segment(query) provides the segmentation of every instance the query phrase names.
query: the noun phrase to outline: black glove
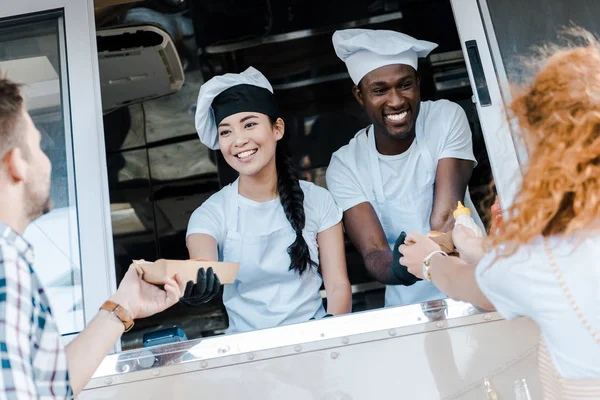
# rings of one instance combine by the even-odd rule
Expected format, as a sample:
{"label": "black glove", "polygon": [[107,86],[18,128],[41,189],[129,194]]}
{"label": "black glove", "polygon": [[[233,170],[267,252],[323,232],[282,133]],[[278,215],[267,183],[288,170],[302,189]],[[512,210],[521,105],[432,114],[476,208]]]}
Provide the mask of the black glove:
{"label": "black glove", "polygon": [[218,277],[210,266],[205,272],[204,268],[199,268],[197,275],[197,281],[195,285],[193,281],[189,281],[186,286],[183,297],[180,300],[181,303],[189,307],[197,307],[209,301],[219,293],[220,287],[220,282]]}
{"label": "black glove", "polygon": [[403,244],[407,235],[405,232],[401,232],[394,245],[393,252],[393,263],[391,269],[392,274],[395,278],[399,280],[399,285],[410,286],[417,282],[421,280],[415,276],[408,272],[407,267],[403,266],[399,261],[402,256],[399,250],[399,246]]}
{"label": "black glove", "polygon": [[[327,314],[323,316],[322,319],[330,317],[331,317],[335,316],[331,314]],[[313,317],[309,319],[309,321],[316,320],[316,319],[317,318]]]}

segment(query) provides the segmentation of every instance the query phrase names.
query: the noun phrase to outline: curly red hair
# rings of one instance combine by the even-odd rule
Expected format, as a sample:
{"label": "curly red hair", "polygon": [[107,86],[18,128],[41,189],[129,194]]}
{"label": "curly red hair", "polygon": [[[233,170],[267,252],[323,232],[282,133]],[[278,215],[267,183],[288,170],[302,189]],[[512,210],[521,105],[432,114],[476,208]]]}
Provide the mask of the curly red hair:
{"label": "curly red hair", "polygon": [[512,254],[520,245],[529,243],[538,236],[562,235],[566,236],[597,231],[600,214],[600,43],[591,33],[580,28],[570,28],[563,33],[570,41],[566,47],[547,46],[542,49],[540,56],[535,58],[536,64],[542,66],[530,86],[513,100],[509,110],[518,123],[527,144],[529,161],[522,183],[522,187],[508,213],[507,217],[490,238],[491,244],[495,247],[502,243],[506,245],[504,255]]}

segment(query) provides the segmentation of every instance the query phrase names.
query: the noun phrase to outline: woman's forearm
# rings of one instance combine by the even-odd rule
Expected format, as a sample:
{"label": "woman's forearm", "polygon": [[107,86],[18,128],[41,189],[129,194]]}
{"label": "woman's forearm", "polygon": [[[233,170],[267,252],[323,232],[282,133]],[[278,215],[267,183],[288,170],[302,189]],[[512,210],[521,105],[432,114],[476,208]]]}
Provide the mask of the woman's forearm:
{"label": "woman's forearm", "polygon": [[468,302],[480,308],[487,310],[494,310],[494,307],[480,290],[475,277],[475,269],[476,265],[468,263],[457,257],[446,257],[438,254],[431,257],[431,266],[430,268],[432,281],[436,287],[453,299]]}
{"label": "woman's forearm", "polygon": [[351,288],[349,283],[339,283],[330,288],[326,288],[327,298],[327,314],[337,315],[349,313],[351,312],[352,300]]}

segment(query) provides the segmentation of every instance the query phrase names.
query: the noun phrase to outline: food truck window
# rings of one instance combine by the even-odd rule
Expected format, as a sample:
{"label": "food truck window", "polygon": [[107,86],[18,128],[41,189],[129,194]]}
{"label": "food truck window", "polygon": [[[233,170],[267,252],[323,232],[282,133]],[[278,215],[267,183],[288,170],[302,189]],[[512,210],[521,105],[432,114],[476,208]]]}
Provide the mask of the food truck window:
{"label": "food truck window", "polygon": [[78,216],[76,200],[71,125],[69,119],[69,97],[68,88],[64,83],[65,77],[64,52],[64,31],[60,28],[63,23],[62,13],[52,13],[39,18],[0,21],[0,71],[10,79],[24,84],[27,109],[42,137],[41,146],[52,162],[51,193],[54,210],[34,221],[26,230],[24,236],[35,247],[36,261],[35,268],[48,294],[60,332],[66,334],[80,331],[84,325],[82,298]]}
{"label": "food truck window", "polygon": [[502,62],[508,81],[518,83],[529,77],[528,72],[523,69],[522,55],[530,54],[533,47],[556,41],[558,28],[569,26],[573,24],[584,28],[592,32],[598,32],[600,25],[597,17],[600,12],[600,3],[586,0],[576,0],[567,2],[535,0],[524,2],[508,0],[497,0],[491,1],[481,0],[482,7],[487,8],[494,31]]}
{"label": "food truck window", "polygon": [[[230,72],[241,72],[251,65],[260,70],[271,82],[286,124],[286,140],[303,178],[325,188],[325,172],[332,154],[369,123],[367,117],[352,95],[352,83],[342,62],[335,56],[330,37],[337,28],[353,27],[394,30],[440,44],[437,50],[420,62],[422,100],[446,99],[456,102],[465,110],[473,136],[474,151],[478,162],[469,184],[472,199],[485,223],[492,197],[490,191],[491,173],[487,151],[476,109],[458,34],[449,0],[409,1],[369,1],[345,2],[336,0],[302,3],[293,1],[273,2],[212,1],[190,2],[187,12],[169,14],[162,9],[143,4],[114,15],[114,20],[103,20],[99,30],[119,21],[159,23],[173,37],[185,70],[186,82],[178,93],[133,104],[108,113],[104,118],[108,160],[117,276],[121,278],[131,259],[188,258],[185,237],[188,217],[203,201],[236,178],[236,174],[224,161],[219,151],[210,151],[199,143],[194,125],[195,103],[201,84],[214,75]],[[227,329],[227,315],[220,295],[203,307],[192,309],[177,306],[145,321],[139,321],[134,330],[123,337],[123,349],[141,346],[143,333],[175,325],[182,328],[188,338],[204,337],[222,333]],[[384,287],[369,275],[360,256],[350,241],[346,239],[347,269],[353,289],[353,311],[367,311],[383,306]],[[173,31],[175,24],[182,29]]]}

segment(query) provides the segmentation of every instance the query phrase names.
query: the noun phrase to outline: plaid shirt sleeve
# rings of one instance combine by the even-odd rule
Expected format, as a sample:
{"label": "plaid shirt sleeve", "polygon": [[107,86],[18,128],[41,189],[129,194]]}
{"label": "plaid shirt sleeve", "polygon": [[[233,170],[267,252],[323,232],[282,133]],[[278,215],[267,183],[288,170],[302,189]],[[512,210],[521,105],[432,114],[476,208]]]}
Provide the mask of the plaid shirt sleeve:
{"label": "plaid shirt sleeve", "polygon": [[61,336],[50,310],[49,301],[39,280],[33,269],[33,249],[19,234],[0,222],[0,360],[1,364],[0,381],[0,400],[7,399],[13,400],[32,399],[46,400],[73,399],[73,394],[69,382],[66,351],[61,340]]}
{"label": "plaid shirt sleeve", "polygon": [[38,391],[34,382],[34,376],[32,358],[32,344],[34,324],[34,312],[35,298],[32,292],[32,276],[28,270],[28,266],[18,265],[24,262],[15,249],[8,246],[1,246],[0,269],[0,357],[2,365],[0,379],[0,398],[15,399],[38,399]]}

